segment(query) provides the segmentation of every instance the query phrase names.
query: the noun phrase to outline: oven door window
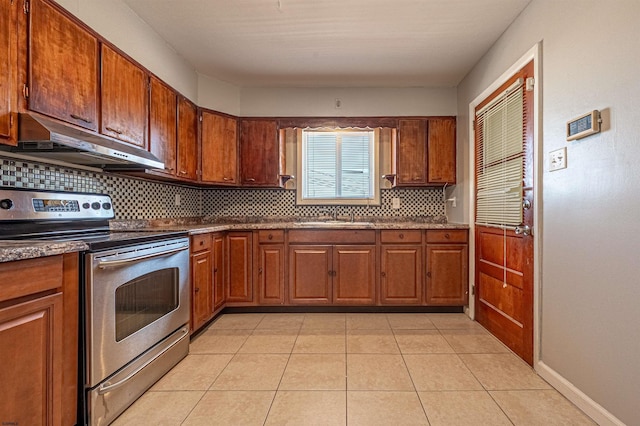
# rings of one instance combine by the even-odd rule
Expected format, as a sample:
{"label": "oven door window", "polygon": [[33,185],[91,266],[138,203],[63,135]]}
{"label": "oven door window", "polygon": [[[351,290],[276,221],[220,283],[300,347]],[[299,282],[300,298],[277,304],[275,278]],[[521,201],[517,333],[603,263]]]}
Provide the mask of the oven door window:
{"label": "oven door window", "polygon": [[116,304],[115,302],[116,318],[115,337],[118,342],[122,340],[148,325],[161,318],[178,307],[179,303],[178,268],[167,268],[140,276],[118,287],[115,292]]}

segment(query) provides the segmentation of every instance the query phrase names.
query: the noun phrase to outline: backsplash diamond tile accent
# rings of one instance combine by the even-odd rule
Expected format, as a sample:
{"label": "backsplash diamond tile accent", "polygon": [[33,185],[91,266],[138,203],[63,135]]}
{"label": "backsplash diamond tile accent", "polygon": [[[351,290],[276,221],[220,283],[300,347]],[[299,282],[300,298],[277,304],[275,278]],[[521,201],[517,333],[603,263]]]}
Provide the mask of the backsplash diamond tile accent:
{"label": "backsplash diamond tile accent", "polygon": [[[111,173],[98,173],[59,166],[0,157],[0,187],[7,187],[97,193],[106,193],[112,197],[117,219],[143,219],[212,216],[288,216],[295,217],[320,215],[325,206],[295,206],[295,191],[272,189],[204,189],[144,180]],[[445,214],[442,189],[382,189],[381,206],[339,206],[339,214],[346,214],[351,210],[356,216],[373,217],[440,216]],[[392,198],[401,198],[400,209],[392,209]],[[181,206],[175,206],[176,194],[180,194]]]}

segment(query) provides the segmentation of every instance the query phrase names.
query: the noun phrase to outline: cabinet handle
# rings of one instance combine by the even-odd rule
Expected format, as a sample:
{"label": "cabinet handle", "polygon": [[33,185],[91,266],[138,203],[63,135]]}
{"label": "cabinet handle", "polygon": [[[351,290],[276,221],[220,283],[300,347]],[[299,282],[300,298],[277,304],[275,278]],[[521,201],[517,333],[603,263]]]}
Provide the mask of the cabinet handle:
{"label": "cabinet handle", "polygon": [[399,236],[400,239],[404,239],[404,234],[400,233]]}
{"label": "cabinet handle", "polygon": [[255,182],[255,178],[249,178],[245,180],[248,182]]}
{"label": "cabinet handle", "polygon": [[431,272],[430,271],[426,273],[426,276],[429,278],[431,278]]}
{"label": "cabinet handle", "polygon": [[187,171],[182,170],[178,173],[183,174],[187,174]]}
{"label": "cabinet handle", "polygon": [[109,131],[113,132],[119,135],[120,135],[124,132],[123,131],[107,126],[104,128]]}
{"label": "cabinet handle", "polygon": [[259,267],[258,272],[260,274],[262,274],[263,270],[263,268],[261,267]]}
{"label": "cabinet handle", "polygon": [[218,268],[214,268],[213,271],[215,273],[219,272],[218,271]]}
{"label": "cabinet handle", "polygon": [[233,178],[223,177],[223,181],[231,181],[232,179]]}
{"label": "cabinet handle", "polygon": [[271,234],[269,234],[268,237],[269,240],[272,240],[273,239],[273,235]]}
{"label": "cabinet handle", "polygon": [[86,123],[92,123],[92,121],[86,118],[79,116],[75,114],[70,114],[70,117],[74,119],[82,121]]}
{"label": "cabinet handle", "polygon": [[381,272],[381,277],[384,278],[386,277],[386,272]]}
{"label": "cabinet handle", "polygon": [[450,234],[448,233],[446,233],[445,236],[446,239],[450,239]]}
{"label": "cabinet handle", "polygon": [[172,167],[165,167],[165,170],[170,171],[176,170]]}
{"label": "cabinet handle", "polygon": [[205,245],[204,244],[204,241],[200,241],[199,244],[201,246]]}
{"label": "cabinet handle", "polygon": [[421,180],[421,177],[417,176],[414,176],[413,179],[414,181],[418,181]]}
{"label": "cabinet handle", "polygon": [[201,290],[200,289],[196,287],[194,290],[195,293],[197,293]]}

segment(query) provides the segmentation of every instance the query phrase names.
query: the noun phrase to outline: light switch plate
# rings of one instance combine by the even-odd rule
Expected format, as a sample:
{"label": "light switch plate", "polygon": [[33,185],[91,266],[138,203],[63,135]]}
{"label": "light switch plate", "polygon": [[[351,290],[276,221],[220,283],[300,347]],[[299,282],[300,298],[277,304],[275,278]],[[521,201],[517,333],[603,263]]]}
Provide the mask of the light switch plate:
{"label": "light switch plate", "polygon": [[392,198],[392,209],[400,209],[400,198]]}
{"label": "light switch plate", "polygon": [[180,193],[176,193],[175,195],[174,202],[174,206],[181,206],[181,195]]}
{"label": "light switch plate", "polygon": [[556,171],[561,169],[565,169],[567,167],[567,163],[566,158],[567,154],[566,147],[562,147],[564,148],[559,149],[549,152],[549,171]]}

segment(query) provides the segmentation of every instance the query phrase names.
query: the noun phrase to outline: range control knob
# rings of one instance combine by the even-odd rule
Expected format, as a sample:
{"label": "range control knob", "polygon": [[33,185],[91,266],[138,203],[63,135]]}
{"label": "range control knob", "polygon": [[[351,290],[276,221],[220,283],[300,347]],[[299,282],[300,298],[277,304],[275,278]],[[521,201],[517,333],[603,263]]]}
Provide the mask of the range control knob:
{"label": "range control knob", "polygon": [[101,206],[102,205],[98,202],[94,202],[91,204],[91,208],[94,210],[99,210]]}
{"label": "range control knob", "polygon": [[82,208],[84,209],[88,209],[92,206],[87,202],[86,202],[82,204]]}
{"label": "range control knob", "polygon": [[12,208],[13,206],[13,201],[10,199],[4,199],[0,200],[0,209],[8,210]]}
{"label": "range control knob", "polygon": [[105,210],[110,210],[112,206],[111,203],[106,202],[102,204],[102,208]]}

